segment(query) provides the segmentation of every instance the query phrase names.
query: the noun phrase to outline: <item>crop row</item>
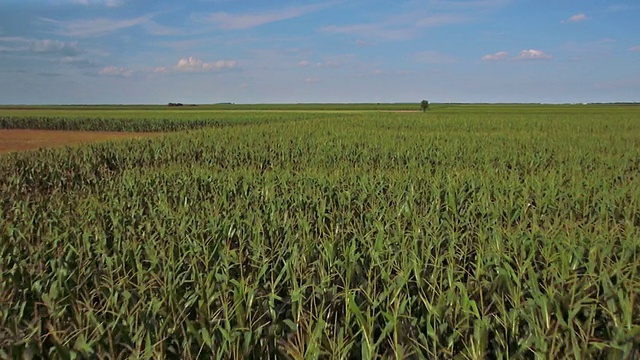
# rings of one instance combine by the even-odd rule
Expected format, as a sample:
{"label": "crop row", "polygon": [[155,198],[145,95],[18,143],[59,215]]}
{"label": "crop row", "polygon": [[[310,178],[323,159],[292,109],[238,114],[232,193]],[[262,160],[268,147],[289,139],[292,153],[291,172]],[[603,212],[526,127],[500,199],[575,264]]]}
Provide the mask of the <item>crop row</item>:
{"label": "crop row", "polygon": [[616,118],[485,117],[457,116],[424,118],[421,114],[355,114],[297,122],[283,122],[193,131],[150,140],[101,144],[7,156],[0,161],[1,218],[0,237],[0,348],[3,356],[13,357],[29,354],[52,357],[82,356],[204,358],[456,358],[586,358],[631,355],[640,332],[640,274],[638,268],[640,248],[640,153],[637,136],[640,122]]}
{"label": "crop row", "polygon": [[76,131],[110,131],[133,132],[173,132],[211,127],[216,128],[228,126],[253,125],[264,123],[304,120],[314,115],[284,116],[279,113],[269,113],[245,112],[235,114],[210,112],[180,114],[162,113],[154,114],[125,112],[121,114],[117,111],[106,112],[104,116],[95,116],[78,110],[74,115],[71,111],[59,116],[45,115],[40,116],[24,115],[0,115],[0,129],[36,129]]}

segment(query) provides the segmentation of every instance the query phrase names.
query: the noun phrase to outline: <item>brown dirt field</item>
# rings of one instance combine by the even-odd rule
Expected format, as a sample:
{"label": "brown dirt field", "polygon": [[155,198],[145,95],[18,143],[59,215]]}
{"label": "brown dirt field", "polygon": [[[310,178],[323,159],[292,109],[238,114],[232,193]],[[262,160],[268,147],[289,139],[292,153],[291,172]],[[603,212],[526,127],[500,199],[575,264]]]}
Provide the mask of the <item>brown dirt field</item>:
{"label": "brown dirt field", "polygon": [[142,133],[120,132],[103,132],[81,131],[32,130],[12,129],[0,129],[0,153],[4,153],[16,151],[24,151],[45,148],[58,147],[118,139],[137,139],[163,135],[160,133]]}

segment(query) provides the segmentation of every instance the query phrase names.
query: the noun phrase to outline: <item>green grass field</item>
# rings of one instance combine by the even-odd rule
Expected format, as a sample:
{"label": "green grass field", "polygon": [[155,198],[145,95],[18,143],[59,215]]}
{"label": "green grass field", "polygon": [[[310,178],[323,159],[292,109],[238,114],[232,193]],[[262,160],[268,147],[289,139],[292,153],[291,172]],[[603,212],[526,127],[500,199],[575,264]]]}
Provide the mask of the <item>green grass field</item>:
{"label": "green grass field", "polygon": [[267,106],[234,110],[196,107],[187,109],[77,108],[0,109],[0,127],[75,128],[114,130],[114,125],[138,131],[176,131],[158,138],[0,155],[0,357],[220,358],[363,359],[375,358],[540,359],[628,358],[638,352],[640,333],[640,139],[640,107],[613,105],[433,105],[429,113],[388,111],[418,110],[404,104],[378,108],[374,105],[354,107]]}

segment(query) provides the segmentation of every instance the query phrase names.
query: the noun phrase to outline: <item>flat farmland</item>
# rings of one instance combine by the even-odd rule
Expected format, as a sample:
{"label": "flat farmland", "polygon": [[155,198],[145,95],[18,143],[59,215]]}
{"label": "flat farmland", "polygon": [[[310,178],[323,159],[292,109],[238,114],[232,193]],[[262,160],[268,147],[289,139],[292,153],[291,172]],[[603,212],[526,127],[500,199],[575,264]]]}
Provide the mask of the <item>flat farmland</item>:
{"label": "flat farmland", "polygon": [[158,131],[163,136],[0,155],[0,357],[225,358],[350,359],[367,358],[502,358],[627,358],[639,352],[640,319],[640,108],[632,106],[451,105],[435,104],[427,113],[403,112],[409,108],[296,108],[183,110],[133,109],[49,109],[0,111],[0,124],[9,127]]}

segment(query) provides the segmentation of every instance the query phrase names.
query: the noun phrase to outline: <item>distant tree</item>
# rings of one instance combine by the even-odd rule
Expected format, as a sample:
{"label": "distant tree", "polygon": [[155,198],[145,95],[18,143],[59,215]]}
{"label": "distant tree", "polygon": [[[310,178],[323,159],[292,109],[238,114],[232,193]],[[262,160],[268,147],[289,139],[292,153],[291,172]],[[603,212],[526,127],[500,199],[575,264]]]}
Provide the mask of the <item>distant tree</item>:
{"label": "distant tree", "polygon": [[429,110],[429,102],[426,100],[422,100],[421,103],[421,109],[423,112],[427,112],[425,111]]}

